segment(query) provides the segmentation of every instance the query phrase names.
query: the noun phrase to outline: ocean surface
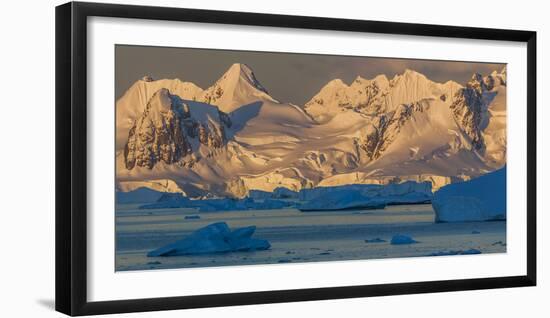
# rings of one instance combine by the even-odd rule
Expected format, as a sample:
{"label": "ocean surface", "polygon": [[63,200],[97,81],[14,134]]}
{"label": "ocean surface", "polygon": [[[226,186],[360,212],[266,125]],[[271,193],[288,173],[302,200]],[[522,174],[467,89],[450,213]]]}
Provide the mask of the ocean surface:
{"label": "ocean surface", "polygon": [[[139,205],[123,204],[116,206],[116,270],[119,271],[241,265],[350,260],[430,256],[437,254],[455,254],[462,251],[476,250],[482,253],[506,253],[506,222],[434,223],[434,212],[430,204],[389,206],[379,210],[354,210],[323,212],[301,212],[296,209],[199,212],[194,209],[166,209],[146,210],[138,209]],[[253,237],[269,240],[272,249],[263,251],[222,253],[193,256],[147,257],[149,251],[181,239],[200,228],[219,221],[227,222],[231,229],[253,225],[258,227]],[[399,234],[410,236],[419,243],[400,245],[390,245],[391,237]],[[476,257],[476,255],[456,255],[455,257]],[[378,242],[367,242],[376,238]]]}

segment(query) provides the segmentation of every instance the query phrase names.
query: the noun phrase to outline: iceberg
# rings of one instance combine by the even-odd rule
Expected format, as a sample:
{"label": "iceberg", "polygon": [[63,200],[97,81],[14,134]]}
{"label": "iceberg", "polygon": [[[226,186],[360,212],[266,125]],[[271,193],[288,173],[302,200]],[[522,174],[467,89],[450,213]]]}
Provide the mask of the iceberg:
{"label": "iceberg", "polygon": [[335,192],[300,204],[296,207],[301,211],[305,212],[316,211],[332,211],[339,210],[362,209],[383,209],[386,205],[385,201],[374,199],[364,196],[358,191],[337,191]]}
{"label": "iceberg", "polygon": [[274,189],[272,197],[274,199],[297,199],[298,197],[298,192],[296,192],[284,187],[278,187]]}
{"label": "iceberg", "polygon": [[134,204],[141,203],[141,204],[149,202],[156,202],[159,198],[163,196],[163,192],[156,191],[145,187],[141,187],[134,190],[126,192],[120,191],[116,191],[115,198],[117,204]]}
{"label": "iceberg", "polygon": [[385,243],[386,241],[386,240],[379,238],[374,238],[372,239],[364,239],[365,243]]}
{"label": "iceberg", "polygon": [[141,205],[138,209],[159,209],[182,208],[197,208],[200,206],[194,202],[200,201],[198,200],[190,200],[189,198],[181,196],[183,197],[173,197],[169,199],[166,197],[162,197],[156,202],[148,204]]}
{"label": "iceberg", "polygon": [[431,182],[423,182],[405,181],[407,182],[384,185],[379,193],[378,197],[384,198],[388,205],[405,204],[409,204],[430,203],[433,197],[432,190],[432,186]]}
{"label": "iceberg", "polygon": [[300,200],[309,202],[319,200],[324,200],[328,197],[336,197],[341,198],[348,196],[360,197],[381,203],[383,202],[388,205],[399,204],[408,204],[429,203],[432,199],[431,182],[422,182],[418,183],[413,181],[406,182],[383,185],[371,184],[354,184],[339,186],[323,187],[319,187],[308,189],[303,189],[297,194]]}
{"label": "iceberg", "polygon": [[249,190],[248,197],[253,199],[256,200],[261,200],[265,199],[272,198],[272,192],[269,192],[261,190]]}
{"label": "iceberg", "polygon": [[231,252],[242,251],[268,250],[271,246],[267,240],[251,238],[257,227],[251,226],[236,229],[232,231],[225,222],[218,222],[199,229],[187,237],[183,239],[159,248],[152,251],[147,254],[148,257],[159,257],[176,256]]}
{"label": "iceberg", "polygon": [[481,221],[506,220],[506,167],[495,171],[481,176],[475,179],[459,183],[450,184],[443,187],[434,194],[432,205],[436,215],[436,222],[464,222]]}
{"label": "iceberg", "polygon": [[198,215],[187,215],[183,218],[186,220],[193,220],[200,219],[200,216]]}
{"label": "iceberg", "polygon": [[297,199],[299,195],[298,192],[296,192],[284,187],[277,187],[271,192],[260,190],[249,190],[248,197],[258,200],[267,199]]}
{"label": "iceberg", "polygon": [[399,235],[394,235],[391,240],[391,244],[394,245],[401,245],[419,243],[411,237],[406,235],[398,234]]}

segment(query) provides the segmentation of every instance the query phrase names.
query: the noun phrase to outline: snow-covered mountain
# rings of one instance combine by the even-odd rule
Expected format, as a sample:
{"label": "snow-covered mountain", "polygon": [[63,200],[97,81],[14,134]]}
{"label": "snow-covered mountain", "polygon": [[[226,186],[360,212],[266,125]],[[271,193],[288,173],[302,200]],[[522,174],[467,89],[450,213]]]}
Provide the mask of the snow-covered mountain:
{"label": "snow-covered mountain", "polygon": [[506,71],[496,72],[484,77],[476,73],[464,87],[456,82],[436,83],[416,71],[408,70],[390,80],[382,74],[370,80],[359,77],[349,85],[338,79],[329,82],[303,107],[277,101],[269,95],[248,66],[234,63],[211,87],[204,90],[191,83],[178,80],[154,80],[148,77],[138,81],[117,101],[117,178],[119,182],[142,182],[161,179],[173,180],[181,191],[190,196],[244,196],[251,190],[272,191],[279,186],[296,191],[306,188],[357,183],[383,184],[407,181],[430,181],[435,189],[452,182],[471,178],[503,166],[506,160]]}
{"label": "snow-covered mountain", "polygon": [[244,105],[260,100],[275,101],[268,93],[266,89],[261,85],[250,68],[246,65],[242,64],[233,64],[221,77],[214,85],[207,89],[199,96],[197,100],[217,106],[226,113],[231,112]]}
{"label": "snow-covered mountain", "polygon": [[191,82],[183,82],[178,79],[169,79],[155,80],[149,76],[145,76],[131,86],[128,90],[116,103],[117,149],[121,149],[125,146],[128,133],[135,121],[144,111],[153,95],[163,88],[168,90],[170,94],[184,100],[200,102],[216,106],[223,112],[227,113],[233,111],[242,106],[258,101],[269,101],[276,102],[259,83],[251,69],[243,64],[233,64],[212,86],[204,90]]}

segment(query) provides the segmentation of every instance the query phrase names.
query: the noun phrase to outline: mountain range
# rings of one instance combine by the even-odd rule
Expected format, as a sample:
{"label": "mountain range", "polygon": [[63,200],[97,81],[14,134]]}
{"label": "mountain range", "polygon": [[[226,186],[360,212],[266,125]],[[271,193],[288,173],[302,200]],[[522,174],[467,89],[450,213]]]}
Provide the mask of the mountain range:
{"label": "mountain range", "polygon": [[462,84],[452,81],[438,83],[411,69],[389,79],[383,74],[369,80],[358,76],[350,85],[339,79],[331,80],[303,106],[279,101],[271,96],[249,67],[243,64],[233,64],[210,88],[203,89],[192,83],[174,79],[154,80],[148,76],[136,81],[116,103],[116,157],[117,189],[135,189],[138,185],[173,192],[181,192],[191,197],[244,197],[251,190],[272,191],[280,186],[296,191],[305,188],[351,184],[386,184],[407,181],[430,181],[434,190],[446,184],[479,176],[504,166],[506,162],[506,69],[486,75],[474,74],[468,82]]}

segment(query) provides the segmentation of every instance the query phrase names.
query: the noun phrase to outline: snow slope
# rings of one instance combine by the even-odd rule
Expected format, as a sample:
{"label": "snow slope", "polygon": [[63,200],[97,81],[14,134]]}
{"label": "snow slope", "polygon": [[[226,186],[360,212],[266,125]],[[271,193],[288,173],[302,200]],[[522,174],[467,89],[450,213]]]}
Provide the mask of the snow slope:
{"label": "snow slope", "polygon": [[139,188],[147,188],[158,192],[181,193],[185,195],[184,191],[180,189],[178,185],[173,181],[169,179],[161,179],[157,180],[137,181],[119,181],[116,186],[116,190],[122,192],[128,192],[133,191]]}

